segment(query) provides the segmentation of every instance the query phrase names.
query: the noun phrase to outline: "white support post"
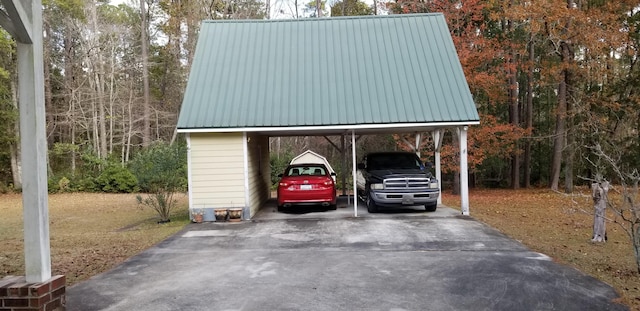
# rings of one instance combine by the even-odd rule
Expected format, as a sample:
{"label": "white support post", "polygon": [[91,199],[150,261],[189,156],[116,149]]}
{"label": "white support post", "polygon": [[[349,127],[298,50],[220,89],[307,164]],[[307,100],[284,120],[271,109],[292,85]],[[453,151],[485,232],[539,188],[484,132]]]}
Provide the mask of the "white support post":
{"label": "white support post", "polygon": [[352,130],[351,136],[352,154],[352,180],[353,184],[354,206],[354,217],[358,217],[358,215],[357,211],[358,205],[356,177],[356,165],[357,167],[356,158],[356,149],[355,130]]}
{"label": "white support post", "polygon": [[465,126],[458,128],[458,135],[460,147],[460,184],[461,206],[461,210],[463,215],[469,215],[469,200],[468,177],[467,147],[467,133],[468,127]]}
{"label": "white support post", "polygon": [[414,147],[415,152],[418,157],[421,157],[421,153],[419,149],[420,145],[421,137],[421,133],[416,133],[415,136],[416,140],[415,145],[415,149]]}
{"label": "white support post", "polygon": [[51,278],[51,268],[49,226],[47,176],[47,152],[44,88],[42,18],[42,5],[41,0],[33,0],[28,2],[21,17],[23,21],[31,21],[31,24],[22,25],[32,36],[30,42],[23,42],[18,39],[17,50],[19,81],[19,103],[20,127],[23,186],[22,198],[23,203],[24,239],[26,281],[30,283],[43,282]]}
{"label": "white support post", "polygon": [[249,181],[249,149],[248,145],[251,138],[247,134],[247,132],[243,132],[243,152],[244,156],[243,161],[244,183],[244,191],[245,203],[243,209],[243,214],[244,212],[243,218],[246,220],[250,219],[250,213],[251,215],[250,207],[251,209],[250,203],[250,199],[249,192],[250,194]]}
{"label": "white support post", "polygon": [[190,216],[193,209],[193,193],[192,164],[191,140],[190,134],[191,133],[187,133],[186,135],[187,151],[187,162],[188,168],[187,166],[188,180],[188,206],[190,214]]}
{"label": "white support post", "polygon": [[438,181],[439,191],[441,195],[437,198],[437,204],[442,204],[442,184],[441,161],[441,151],[443,134],[443,130],[437,130],[432,132],[432,136],[434,141],[435,149],[435,170],[436,178]]}

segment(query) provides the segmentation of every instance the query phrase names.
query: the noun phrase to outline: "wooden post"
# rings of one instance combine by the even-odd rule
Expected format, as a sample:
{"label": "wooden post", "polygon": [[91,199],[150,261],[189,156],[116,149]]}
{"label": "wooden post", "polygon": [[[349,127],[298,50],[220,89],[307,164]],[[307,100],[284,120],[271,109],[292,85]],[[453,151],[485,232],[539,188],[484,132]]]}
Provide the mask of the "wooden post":
{"label": "wooden post", "polygon": [[592,189],[592,197],[593,199],[595,212],[594,213],[594,220],[592,242],[605,242],[607,238],[606,236],[605,213],[606,206],[607,202],[607,195],[609,188],[609,183],[605,181],[601,182],[592,183],[591,187]]}

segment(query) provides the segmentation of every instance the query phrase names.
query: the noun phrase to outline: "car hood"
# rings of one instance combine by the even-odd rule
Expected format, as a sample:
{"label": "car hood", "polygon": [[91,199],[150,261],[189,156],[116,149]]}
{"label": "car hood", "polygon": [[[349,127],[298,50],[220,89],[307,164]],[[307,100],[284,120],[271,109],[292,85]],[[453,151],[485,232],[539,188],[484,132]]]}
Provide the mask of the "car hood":
{"label": "car hood", "polygon": [[368,172],[371,178],[381,181],[386,178],[432,178],[432,173],[416,169],[385,169],[383,170],[373,170]]}

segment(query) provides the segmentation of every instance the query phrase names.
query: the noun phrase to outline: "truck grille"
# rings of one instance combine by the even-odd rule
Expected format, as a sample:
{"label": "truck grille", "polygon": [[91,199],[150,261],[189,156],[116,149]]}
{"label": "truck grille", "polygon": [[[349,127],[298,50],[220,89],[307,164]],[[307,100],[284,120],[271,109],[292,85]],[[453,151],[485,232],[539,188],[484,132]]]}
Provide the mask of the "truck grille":
{"label": "truck grille", "polygon": [[388,178],[384,180],[384,189],[430,189],[430,178]]}

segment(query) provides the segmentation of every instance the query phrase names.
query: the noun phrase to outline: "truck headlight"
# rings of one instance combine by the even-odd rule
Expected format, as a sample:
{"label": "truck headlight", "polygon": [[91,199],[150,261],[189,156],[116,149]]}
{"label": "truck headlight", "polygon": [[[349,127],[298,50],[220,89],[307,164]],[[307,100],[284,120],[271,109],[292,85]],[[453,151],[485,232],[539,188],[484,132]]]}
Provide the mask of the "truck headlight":
{"label": "truck headlight", "polygon": [[439,188],[438,185],[438,184],[437,180],[431,180],[430,182],[430,186],[428,186],[432,189],[436,189]]}
{"label": "truck headlight", "polygon": [[370,185],[370,188],[374,190],[380,190],[384,189],[384,188],[383,184],[379,183],[375,183]]}

